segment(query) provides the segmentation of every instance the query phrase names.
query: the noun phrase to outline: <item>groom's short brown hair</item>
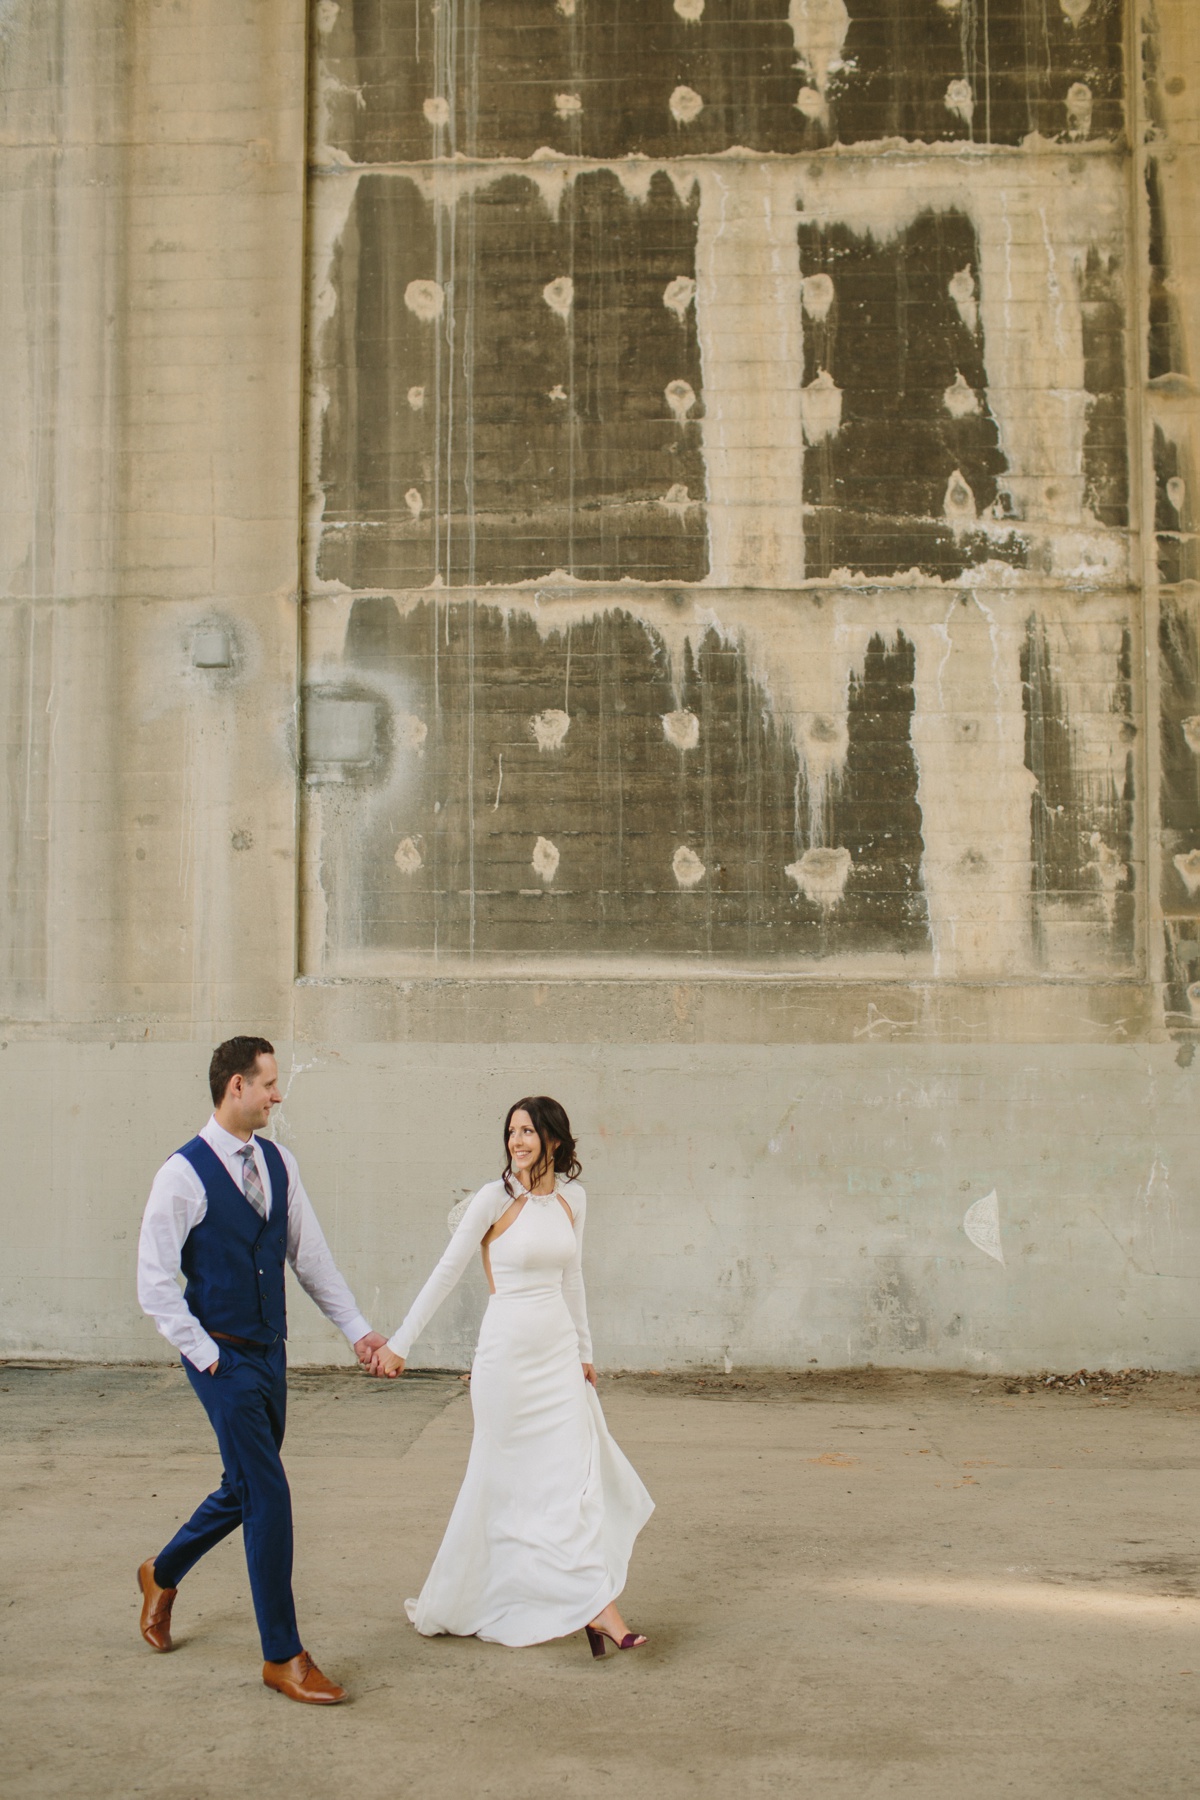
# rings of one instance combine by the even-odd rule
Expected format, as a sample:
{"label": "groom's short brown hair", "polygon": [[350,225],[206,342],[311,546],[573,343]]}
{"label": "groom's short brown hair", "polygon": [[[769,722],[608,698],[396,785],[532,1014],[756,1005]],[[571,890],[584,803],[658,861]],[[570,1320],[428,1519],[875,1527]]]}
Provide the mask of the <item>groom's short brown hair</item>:
{"label": "groom's short brown hair", "polygon": [[249,1077],[254,1071],[261,1055],[274,1055],[274,1046],[264,1038],[252,1036],[236,1036],[217,1046],[213,1053],[209,1068],[209,1084],[214,1107],[219,1106],[224,1098],[229,1082],[235,1074]]}

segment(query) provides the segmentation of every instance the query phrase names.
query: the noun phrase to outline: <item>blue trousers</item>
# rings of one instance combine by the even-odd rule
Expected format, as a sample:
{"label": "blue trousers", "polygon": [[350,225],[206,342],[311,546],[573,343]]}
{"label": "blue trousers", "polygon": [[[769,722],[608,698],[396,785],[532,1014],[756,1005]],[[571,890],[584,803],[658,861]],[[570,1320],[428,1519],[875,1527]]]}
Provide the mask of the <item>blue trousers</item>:
{"label": "blue trousers", "polygon": [[292,1594],[293,1530],[290,1492],[280,1456],[286,1417],[286,1347],[281,1341],[269,1348],[246,1350],[222,1343],[216,1374],[197,1369],[184,1357],[182,1365],[215,1431],[223,1462],[222,1483],[199,1507],[156,1558],[154,1576],[159,1586],[176,1587],[205,1553],[241,1525],[252,1595],[265,1661],[286,1661],[301,1652]]}

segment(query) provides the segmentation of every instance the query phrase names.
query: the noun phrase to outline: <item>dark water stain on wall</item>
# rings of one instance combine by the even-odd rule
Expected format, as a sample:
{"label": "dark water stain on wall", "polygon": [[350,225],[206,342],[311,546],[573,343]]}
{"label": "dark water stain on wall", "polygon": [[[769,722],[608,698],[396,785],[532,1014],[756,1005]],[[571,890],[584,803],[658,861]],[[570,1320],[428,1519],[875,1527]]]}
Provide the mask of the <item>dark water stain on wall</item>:
{"label": "dark water stain on wall", "polygon": [[1111,683],[1111,709],[1120,719],[1117,735],[1127,746],[1121,773],[1098,788],[1081,767],[1070,697],[1055,659],[1046,625],[1034,616],[1029,620],[1021,658],[1026,745],[1025,762],[1037,782],[1031,801],[1031,920],[1035,952],[1044,966],[1070,965],[1071,955],[1061,947],[1082,928],[1090,935],[1102,926],[1114,953],[1127,961],[1134,953],[1135,909],[1133,866],[1134,809],[1132,655],[1130,632],[1124,631],[1116,667],[1102,671]]}
{"label": "dark water stain on wall", "polygon": [[[826,577],[837,567],[886,576],[914,567],[946,577],[987,558],[1024,562],[1024,545],[1015,536],[993,540],[969,529],[957,537],[944,517],[947,487],[956,469],[969,485],[978,514],[995,505],[1005,465],[996,424],[987,407],[984,347],[979,332],[969,330],[949,292],[951,280],[964,269],[977,281],[978,250],[974,227],[961,213],[927,213],[883,245],[842,228],[800,224],[801,271],[831,278],[834,299],[824,319],[804,316],[806,380],[826,370],[842,393],[841,429],[808,449],[805,459],[807,573]],[[953,416],[945,396],[961,379],[978,409]]]}
{"label": "dark water stain on wall", "polygon": [[[700,442],[701,374],[693,305],[669,308],[663,297],[671,281],[695,275],[696,202],[681,203],[666,176],[655,177],[644,202],[631,199],[610,173],[579,174],[553,218],[531,180],[504,176],[446,209],[433,206],[405,177],[363,177],[332,273],[340,304],[320,347],[320,376],[330,395],[323,426],[321,476],[325,499],[318,572],[357,587],[518,581],[560,569],[586,579],[698,580],[706,573],[705,478]],[[671,403],[685,383],[695,400]]]}
{"label": "dark water stain on wall", "polygon": [[[359,162],[420,161],[434,155],[525,157],[544,147],[563,154],[608,159],[633,153],[660,156],[716,154],[735,146],[781,154],[889,137],[1016,145],[1033,132],[1050,139],[1117,136],[1122,127],[1122,0],[1096,0],[1074,21],[1056,0],[962,0],[957,9],[929,0],[849,0],[840,57],[832,40],[822,52],[822,28],[837,22],[816,9],[810,33],[802,10],[794,33],[787,0],[704,0],[694,19],[667,0],[579,0],[574,6],[530,5],[528,0],[355,0],[320,41],[323,65],[336,84],[330,93],[331,141]],[[1080,110],[1078,88],[1087,88],[1089,110]]]}
{"label": "dark water stain on wall", "polygon": [[1153,435],[1153,458],[1155,478],[1155,528],[1159,581],[1168,586],[1200,579],[1200,541],[1195,530],[1194,479],[1190,479],[1190,465],[1181,454],[1179,445],[1156,424]]}
{"label": "dark water stain on wall", "polygon": [[1163,913],[1200,916],[1200,866],[1193,873],[1196,891],[1192,892],[1174,860],[1200,850],[1200,630],[1197,623],[1197,602],[1193,595],[1163,593],[1160,597],[1159,644],[1160,701],[1160,824],[1163,853],[1161,877]]}
{"label": "dark water stain on wall", "polygon": [[[385,798],[342,802],[326,828],[322,871],[341,948],[528,961],[585,956],[763,963],[853,950],[915,951],[928,939],[920,882],[921,832],[911,737],[913,650],[901,636],[891,648],[876,637],[850,690],[849,754],[820,827],[826,842],[849,849],[852,867],[841,904],[827,908],[807,898],[786,870],[810,845],[803,771],[789,732],[780,728],[742,650],[709,630],[672,681],[664,642],[655,631],[618,607],[544,639],[530,618],[472,602],[416,605],[403,616],[391,599],[363,598],[354,603],[346,644],[347,674],[406,700],[428,729],[418,749],[404,750],[404,730],[394,732],[399,771]],[[677,748],[663,721],[682,716],[693,748]]]}
{"label": "dark water stain on wall", "polygon": [[1084,447],[1085,503],[1101,524],[1118,529],[1129,524],[1128,442],[1125,400],[1126,368],[1124,285],[1112,260],[1091,249],[1080,282],[1085,387],[1089,400]]}

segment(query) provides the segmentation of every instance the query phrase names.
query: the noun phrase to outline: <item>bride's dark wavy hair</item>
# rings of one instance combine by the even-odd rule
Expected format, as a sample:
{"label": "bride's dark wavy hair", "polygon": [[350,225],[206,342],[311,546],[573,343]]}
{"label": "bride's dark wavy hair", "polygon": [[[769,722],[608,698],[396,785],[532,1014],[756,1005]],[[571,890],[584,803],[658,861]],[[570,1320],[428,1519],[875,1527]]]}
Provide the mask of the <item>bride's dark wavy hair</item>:
{"label": "bride's dark wavy hair", "polygon": [[528,1096],[515,1102],[509,1109],[504,1122],[503,1139],[506,1160],[502,1178],[508,1189],[512,1175],[511,1155],[508,1148],[509,1129],[515,1112],[522,1109],[527,1113],[539,1138],[540,1155],[531,1175],[535,1182],[545,1170],[549,1157],[548,1144],[555,1140],[557,1145],[552,1158],[555,1173],[565,1175],[568,1180],[574,1180],[581,1174],[582,1166],[576,1154],[576,1146],[567,1113],[559,1102],[549,1096]]}

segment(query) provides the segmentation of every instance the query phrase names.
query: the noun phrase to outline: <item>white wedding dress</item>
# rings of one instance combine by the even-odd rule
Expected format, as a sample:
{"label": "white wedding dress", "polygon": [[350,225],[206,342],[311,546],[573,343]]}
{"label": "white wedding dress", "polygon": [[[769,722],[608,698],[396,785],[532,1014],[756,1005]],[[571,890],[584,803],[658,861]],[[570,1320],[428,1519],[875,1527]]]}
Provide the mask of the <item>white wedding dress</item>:
{"label": "white wedding dress", "polygon": [[[646,1488],[609,1434],[595,1390],[583,1378],[581,1364],[592,1358],[580,1261],[586,1198],[579,1184],[567,1181],[552,1196],[531,1196],[486,1252],[495,1288],[482,1321],[470,1384],[474,1433],[467,1471],[436,1558],[418,1599],[405,1601],[407,1613],[421,1634],[471,1635],[508,1646],[532,1645],[580,1630],[622,1592],[634,1540],[654,1508]],[[436,1309],[461,1278],[487,1232],[513,1202],[499,1179],[473,1195],[446,1251],[390,1345],[404,1358]]]}

